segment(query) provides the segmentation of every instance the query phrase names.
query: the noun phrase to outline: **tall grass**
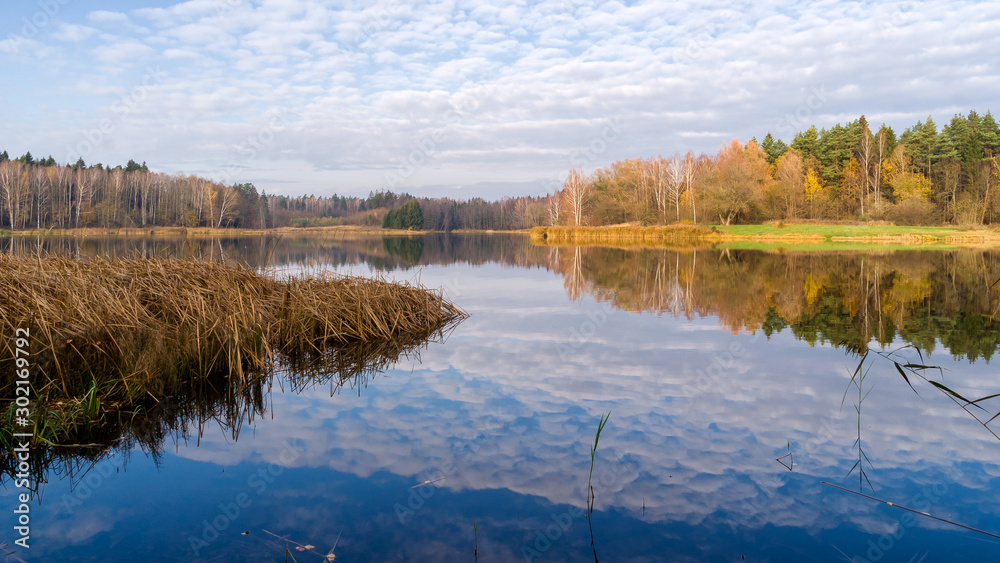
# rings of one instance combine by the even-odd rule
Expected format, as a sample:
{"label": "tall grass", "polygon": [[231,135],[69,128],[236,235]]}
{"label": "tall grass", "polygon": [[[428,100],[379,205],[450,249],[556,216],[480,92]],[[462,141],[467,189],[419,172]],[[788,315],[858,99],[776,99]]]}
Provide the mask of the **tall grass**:
{"label": "tall grass", "polygon": [[586,227],[552,226],[532,228],[530,232],[531,241],[536,244],[567,242],[582,242],[611,244],[632,243],[661,243],[665,241],[687,241],[698,240],[713,232],[710,228],[698,225],[636,226],[626,225],[624,226]]}
{"label": "tall grass", "polygon": [[[202,261],[167,259],[94,259],[85,261],[62,257],[27,258],[0,255],[0,334],[13,336],[17,328],[29,328],[35,434],[52,441],[64,438],[55,428],[66,429],[110,413],[135,413],[135,406],[154,404],[162,398],[203,393],[207,388],[222,390],[231,396],[261,396],[260,383],[282,366],[302,369],[304,374],[336,373],[367,376],[421,342],[438,335],[466,316],[464,312],[435,292],[397,283],[324,273],[313,277],[279,279],[247,269]],[[15,365],[14,338],[0,338],[0,397],[14,397]]]}
{"label": "tall grass", "polygon": [[723,241],[781,242],[787,244],[814,244],[838,242],[863,242],[871,244],[925,245],[932,244],[971,245],[996,244],[1000,239],[996,231],[987,229],[968,230],[955,227],[930,227],[885,225],[787,224],[772,224],[722,225],[698,225],[684,224],[653,226],[625,225],[583,227],[557,226],[534,227],[530,232],[532,244],[573,243],[613,245],[671,243],[717,243]]}

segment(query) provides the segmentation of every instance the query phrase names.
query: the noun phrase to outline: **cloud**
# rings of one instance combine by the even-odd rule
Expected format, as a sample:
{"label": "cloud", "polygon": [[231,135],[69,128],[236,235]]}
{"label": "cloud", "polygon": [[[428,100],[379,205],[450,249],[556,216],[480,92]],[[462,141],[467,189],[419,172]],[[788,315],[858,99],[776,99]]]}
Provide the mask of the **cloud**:
{"label": "cloud", "polygon": [[99,31],[94,28],[82,25],[74,24],[60,24],[58,31],[53,35],[56,39],[73,42],[87,40]]}
{"label": "cloud", "polygon": [[[1000,8],[971,2],[924,2],[917,11],[900,2],[862,10],[847,1],[821,4],[702,3],[665,10],[657,3],[587,5],[561,1],[509,5],[376,2],[338,7],[310,1],[194,0],[121,12],[99,7],[85,16],[89,25],[68,20],[53,36],[88,42],[90,59],[78,53],[34,50],[53,64],[72,67],[71,81],[109,82],[130,89],[128,68],[157,59],[168,64],[173,92],[190,94],[160,98],[150,128],[171,129],[182,119],[185,133],[219,147],[234,145],[228,122],[258,119],[267,107],[294,109],[298,117],[253,167],[273,179],[289,157],[325,173],[304,179],[306,192],[343,191],[366,194],[386,169],[407,158],[417,144],[438,126],[448,137],[407,181],[412,186],[551,179],[573,166],[570,155],[595,137],[585,124],[618,116],[624,125],[621,136],[587,164],[588,170],[622,158],[687,151],[715,152],[720,139],[761,137],[769,131],[789,141],[798,128],[825,127],[861,116],[884,116],[897,131],[932,113],[941,122],[956,110],[987,110],[1000,93],[995,52],[1000,45],[991,23],[1000,19]],[[143,146],[154,154],[136,155],[113,150],[95,156],[104,162],[132,158],[177,163],[182,173],[206,160],[223,167],[228,155],[164,136]],[[42,138],[57,139],[66,123],[56,119],[28,124],[14,113],[3,121],[8,131],[33,130]],[[811,90],[823,86],[830,95],[793,126],[781,120],[808,104]],[[95,99],[72,109],[82,115],[104,112],[113,100]],[[460,108],[471,93],[477,106],[448,122],[445,112]],[[0,43],[0,52],[12,54],[15,46],[11,37]],[[140,146],[136,139],[121,136],[116,147]],[[347,170],[367,170],[364,181],[357,175],[339,175]],[[964,30],[960,39],[950,40],[958,25]],[[219,102],[236,95],[228,111]],[[12,102],[28,106],[25,96]]]}
{"label": "cloud", "polygon": [[89,12],[86,19],[96,23],[117,24],[129,23],[129,18],[125,13],[101,10]]}
{"label": "cloud", "polygon": [[117,41],[96,47],[92,52],[96,59],[109,64],[119,66],[133,65],[140,61],[144,60],[155,52],[153,48],[139,41],[126,39],[126,40]]}

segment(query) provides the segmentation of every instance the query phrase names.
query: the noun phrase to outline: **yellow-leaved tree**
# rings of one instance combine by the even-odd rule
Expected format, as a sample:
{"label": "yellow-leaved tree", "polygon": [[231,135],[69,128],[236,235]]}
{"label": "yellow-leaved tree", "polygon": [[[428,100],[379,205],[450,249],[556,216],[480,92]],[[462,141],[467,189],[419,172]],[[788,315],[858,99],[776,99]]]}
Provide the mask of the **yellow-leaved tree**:
{"label": "yellow-leaved tree", "polygon": [[810,218],[815,218],[815,208],[816,200],[823,195],[824,187],[818,178],[814,169],[810,167],[807,171],[804,187],[805,192],[810,211]]}

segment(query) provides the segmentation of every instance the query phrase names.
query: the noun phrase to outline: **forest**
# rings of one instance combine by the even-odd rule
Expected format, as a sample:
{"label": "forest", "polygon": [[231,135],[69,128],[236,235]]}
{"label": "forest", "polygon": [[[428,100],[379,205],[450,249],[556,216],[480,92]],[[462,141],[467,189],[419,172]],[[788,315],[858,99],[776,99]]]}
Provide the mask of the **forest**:
{"label": "forest", "polygon": [[580,225],[700,223],[761,223],[771,221],[883,221],[912,225],[940,224],[973,225],[995,224],[1000,218],[1000,161],[1000,128],[990,112],[981,115],[974,111],[955,115],[940,131],[931,116],[898,134],[885,124],[873,129],[864,116],[845,125],[819,130],[815,126],[796,134],[789,144],[767,133],[762,140],[733,141],[722,146],[716,155],[687,153],[616,161],[587,175],[583,170],[570,170],[560,191],[540,197],[506,197],[492,202],[481,199],[420,198],[379,189],[364,197],[265,194],[249,183],[226,185],[196,176],[155,172],[131,159],[126,165],[87,164],[81,159],[69,165],[57,164],[51,156],[37,160],[29,152],[12,160],[6,151],[0,152],[0,227],[11,229],[151,227],[156,226],[259,228],[353,225],[446,231],[458,229],[495,230],[528,228],[541,225]]}
{"label": "forest", "polygon": [[155,172],[131,159],[125,166],[88,165],[81,159],[71,165],[58,165],[52,157],[36,159],[29,152],[12,160],[5,150],[0,155],[0,227],[17,230],[32,229],[97,227],[102,228],[166,226],[259,229],[281,227],[307,227],[347,225],[434,230],[517,228],[545,224],[545,198],[527,197],[486,201],[480,198],[463,201],[423,198],[381,190],[370,192],[367,197],[306,195],[294,197],[262,193],[251,183],[226,185],[196,176]]}
{"label": "forest", "polygon": [[848,124],[821,130],[812,127],[795,135],[790,145],[767,134],[759,143],[755,138],[744,144],[736,140],[723,146],[715,156],[692,154],[617,161],[586,176],[579,170],[570,171],[560,196],[549,200],[550,219],[569,225],[602,225],[626,223],[659,224],[678,222],[731,224],[803,220],[838,221],[884,221],[912,225],[941,224],[976,225],[996,223],[1000,216],[1000,195],[996,189],[1000,174],[1000,127],[989,112],[982,116],[971,110],[968,115],[956,115],[939,132],[931,116],[898,134],[884,124],[873,131],[864,116]]}

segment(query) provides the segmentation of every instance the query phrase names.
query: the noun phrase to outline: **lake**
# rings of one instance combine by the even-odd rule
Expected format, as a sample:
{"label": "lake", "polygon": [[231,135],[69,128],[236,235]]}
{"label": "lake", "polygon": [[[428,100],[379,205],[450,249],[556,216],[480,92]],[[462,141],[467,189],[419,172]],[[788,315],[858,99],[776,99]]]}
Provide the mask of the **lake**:
{"label": "lake", "polygon": [[[320,561],[333,548],[338,561],[438,560],[443,561],[844,561],[996,560],[1000,549],[1000,439],[996,436],[1000,398],[968,403],[1000,392],[993,356],[1000,345],[1000,250],[772,252],[726,248],[615,248],[534,245],[519,235],[433,235],[409,237],[289,235],[279,238],[9,238],[0,240],[6,252],[193,257],[268,267],[281,276],[328,270],[416,283],[441,291],[470,315],[438,341],[343,376],[284,371],[252,398],[221,396],[164,406],[98,447],[50,448],[45,481],[31,505],[31,548],[15,552],[28,560],[284,561],[287,544],[297,561]],[[16,489],[7,473],[0,501],[12,523]],[[592,459],[599,421],[610,412]],[[595,496],[588,519],[588,480]],[[11,523],[0,540],[13,544]]]}

